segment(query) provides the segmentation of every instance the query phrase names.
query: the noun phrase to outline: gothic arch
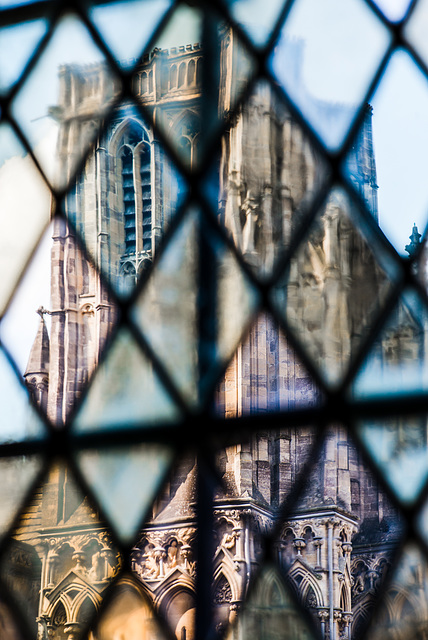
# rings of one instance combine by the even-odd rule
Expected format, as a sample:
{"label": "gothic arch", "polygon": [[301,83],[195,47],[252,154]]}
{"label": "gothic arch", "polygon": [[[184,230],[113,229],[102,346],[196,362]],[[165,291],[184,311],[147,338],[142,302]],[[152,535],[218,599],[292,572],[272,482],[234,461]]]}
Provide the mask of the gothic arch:
{"label": "gothic arch", "polygon": [[56,582],[70,570],[76,565],[75,560],[73,560],[73,555],[75,551],[75,548],[67,542],[61,542],[61,544],[57,546],[56,550],[54,552],[57,556],[57,562],[55,563],[54,574],[54,582]]}
{"label": "gothic arch", "polygon": [[318,607],[324,606],[323,595],[321,589],[314,576],[299,562],[296,566],[292,567],[288,575],[293,586],[299,598],[304,602],[308,595],[310,589],[312,589]]}
{"label": "gothic arch", "polygon": [[227,582],[231,590],[231,597],[232,601],[236,601],[241,599],[242,595],[239,581],[237,578],[236,573],[237,573],[233,565],[231,566],[224,562],[222,562],[216,569],[214,573],[214,581],[213,579],[214,590],[218,584],[223,577]]}
{"label": "gothic arch", "polygon": [[[100,605],[101,601],[101,597],[96,595],[89,590],[88,588],[80,587],[80,592],[76,595],[72,604],[71,610],[72,622],[79,622],[80,620],[79,616],[81,615],[85,607],[92,608],[97,611]],[[73,585],[73,588],[76,588],[76,585]]]}
{"label": "gothic arch", "polygon": [[233,598],[231,586],[229,581],[222,570],[215,581],[213,590],[214,592],[214,600],[216,604],[220,604],[224,602],[230,602],[235,598]]}
{"label": "gothic arch", "polygon": [[184,87],[186,79],[186,65],[183,61],[179,66],[178,71],[178,88],[180,88]]}
{"label": "gothic arch", "polygon": [[183,113],[178,116],[172,126],[173,134],[182,153],[182,155],[186,163],[194,166],[197,155],[197,145],[201,128],[200,118],[198,114],[190,109],[186,109]]}
{"label": "gothic arch", "polygon": [[177,86],[177,67],[174,63],[170,68],[170,89],[175,89]]}
{"label": "gothic arch", "polygon": [[115,162],[116,199],[117,217],[110,222],[110,238],[118,253],[118,259],[130,255],[135,255],[142,251],[148,252],[152,251],[152,200],[153,196],[152,155],[152,134],[139,119],[128,117],[117,127],[109,142],[109,151]]}
{"label": "gothic arch", "polygon": [[287,598],[284,585],[283,584],[275,570],[271,569],[264,572],[261,581],[260,579],[253,592],[253,597],[252,604],[254,608],[261,607],[270,607],[274,604],[278,606],[286,604]]}
{"label": "gothic arch", "polygon": [[390,597],[391,602],[390,609],[391,612],[390,617],[391,620],[400,621],[412,615],[417,619],[419,618],[418,612],[421,608],[421,603],[415,595],[407,590],[398,590],[393,598]]}
{"label": "gothic arch", "polygon": [[62,602],[58,602],[58,603],[54,610],[52,615],[51,622],[55,629],[55,639],[61,640],[66,637],[65,634],[64,629],[68,620],[66,611]]}
{"label": "gothic arch", "polygon": [[[173,630],[181,630],[183,626],[187,628],[192,625],[195,608],[195,594],[193,590],[187,586],[178,585],[174,584],[166,593],[159,604],[159,609],[168,620]],[[191,635],[189,632],[187,635]]]}
{"label": "gothic arch", "polygon": [[345,584],[342,584],[340,595],[340,606],[342,610],[346,612],[350,612],[351,610],[351,602],[350,593],[349,589],[346,588]]}
{"label": "gothic arch", "polygon": [[352,637],[359,637],[362,631],[366,626],[371,618],[375,602],[375,596],[371,593],[367,593],[352,609],[353,616],[352,625]]}
{"label": "gothic arch", "polygon": [[54,614],[54,613],[61,604],[65,612],[67,620],[69,622],[72,618],[72,599],[68,596],[67,591],[76,590],[76,586],[74,584],[71,590],[69,586],[69,588],[62,591],[50,604],[47,609],[46,614],[51,620]]}
{"label": "gothic arch", "polygon": [[[94,550],[98,551],[102,549],[102,545],[95,535],[91,535],[82,546],[82,551],[86,553],[89,551]],[[96,551],[92,551],[93,554]]]}
{"label": "gothic arch", "polygon": [[196,78],[196,63],[194,59],[191,59],[188,64],[187,73],[187,85],[190,86],[195,84]]}
{"label": "gothic arch", "polygon": [[129,592],[131,595],[135,595],[151,604],[155,603],[154,602],[154,597],[153,593],[145,584],[138,580],[138,581],[129,576],[125,576],[120,579],[120,583],[121,587],[125,592]]}
{"label": "gothic arch", "polygon": [[78,610],[76,613],[76,621],[82,624],[89,624],[98,609],[99,603],[96,606],[88,594],[85,599],[82,601]]}
{"label": "gothic arch", "polygon": [[159,610],[167,611],[174,599],[181,593],[185,593],[193,599],[195,596],[193,583],[187,575],[181,574],[182,575],[176,574],[173,581],[170,581],[156,596],[155,601],[155,605]]}
{"label": "gothic arch", "polygon": [[341,542],[348,542],[348,536],[347,532],[345,528],[342,528],[339,534],[339,538]]}
{"label": "gothic arch", "polygon": [[141,140],[147,139],[148,143],[152,141],[152,132],[144,126],[144,124],[137,119],[129,116],[124,118],[112,135],[108,143],[109,151],[115,158],[119,150],[123,146],[120,142],[125,132],[131,128],[138,129],[141,131]]}
{"label": "gothic arch", "polygon": [[143,258],[140,262],[137,269],[138,273],[138,276],[140,276],[144,273],[150,268],[152,264],[151,260],[147,258]]}
{"label": "gothic arch", "polygon": [[286,527],[283,531],[281,537],[281,557],[282,561],[285,565],[290,566],[294,560],[295,554],[294,541],[296,537],[295,533],[291,527]]}
{"label": "gothic arch", "polygon": [[143,94],[147,93],[148,89],[148,76],[147,72],[143,72],[141,75],[141,80],[140,85],[141,89],[140,90],[141,94]]}

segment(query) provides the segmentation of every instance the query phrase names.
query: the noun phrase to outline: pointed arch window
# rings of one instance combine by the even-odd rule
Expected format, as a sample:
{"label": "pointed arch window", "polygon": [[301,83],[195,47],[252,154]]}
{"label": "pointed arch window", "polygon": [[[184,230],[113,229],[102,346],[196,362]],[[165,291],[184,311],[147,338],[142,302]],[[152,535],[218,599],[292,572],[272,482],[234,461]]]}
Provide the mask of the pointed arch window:
{"label": "pointed arch window", "polygon": [[198,115],[194,111],[187,110],[180,118],[175,126],[177,141],[181,156],[184,162],[189,166],[194,166],[197,160],[198,152],[199,135],[201,130],[200,120]]}
{"label": "pointed arch window", "polygon": [[135,255],[139,259],[152,254],[152,188],[151,165],[151,148],[147,132],[139,123],[131,121],[123,133],[120,140],[117,153],[121,186],[121,196],[119,205],[123,214],[123,256]]}

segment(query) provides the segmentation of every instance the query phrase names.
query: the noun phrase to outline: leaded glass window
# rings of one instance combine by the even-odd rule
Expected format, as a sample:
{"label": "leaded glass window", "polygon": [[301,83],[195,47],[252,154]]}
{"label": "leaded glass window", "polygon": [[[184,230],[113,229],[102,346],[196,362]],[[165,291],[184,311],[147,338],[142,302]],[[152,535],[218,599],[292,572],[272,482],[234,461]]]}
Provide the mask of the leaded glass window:
{"label": "leaded glass window", "polygon": [[220,1],[146,0],[67,2],[2,1],[0,11],[0,216],[2,231],[0,306],[0,632],[4,640],[183,640],[259,638],[327,640],[426,637],[428,627],[427,520],[428,497],[426,174],[428,70],[424,29],[428,9],[425,1],[323,0]]}

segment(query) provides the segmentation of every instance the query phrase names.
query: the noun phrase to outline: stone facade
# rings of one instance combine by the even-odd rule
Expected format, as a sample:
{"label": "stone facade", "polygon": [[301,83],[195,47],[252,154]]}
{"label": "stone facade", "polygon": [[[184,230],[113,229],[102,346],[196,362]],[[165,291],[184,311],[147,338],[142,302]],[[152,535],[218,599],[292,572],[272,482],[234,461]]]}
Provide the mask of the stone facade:
{"label": "stone facade", "polygon": [[[390,550],[398,534],[398,518],[363,463],[344,428],[332,426],[295,514],[282,526],[277,545],[278,561],[288,570],[291,583],[326,638],[349,638],[366,618],[389,561]],[[306,219],[307,208],[328,170],[270,87],[258,82],[245,106],[240,107],[224,136],[218,168],[218,216],[249,267],[264,278],[270,274]],[[153,129],[128,105],[115,109],[67,200],[69,218],[85,240],[87,253],[120,295],[125,294],[151,262],[182,194],[179,175],[161,149]],[[338,190],[327,199],[317,221],[295,253],[285,280],[279,280],[276,300],[314,360],[334,380],[344,372],[370,322],[386,277],[366,240],[355,228],[352,202]],[[309,427],[260,432],[249,441],[223,450],[217,458],[226,489],[217,495],[214,514],[216,524],[214,590],[215,620],[224,629],[240,609],[261,555],[261,534],[275,526],[277,510],[304,469],[315,441],[315,430]],[[120,567],[120,560],[98,519],[61,467],[54,467],[16,532],[16,541],[32,552],[41,596],[35,606],[42,638],[74,640]],[[53,236],[51,332],[49,337],[42,319],[25,378],[54,424],[63,424],[96,365],[117,313],[114,302],[68,226],[56,219]],[[157,637],[148,609],[138,598],[146,598],[165,615],[178,639],[192,640],[195,580],[195,462],[188,458],[178,467],[133,552],[133,577],[124,582],[130,601],[129,630],[138,618],[140,638]],[[217,390],[217,412],[225,418],[317,404],[321,393],[272,317],[263,311],[239,345]],[[190,167],[197,162],[201,98],[199,75],[204,54],[198,45],[151,53],[134,76],[140,99],[156,121],[162,120]],[[61,92],[55,115],[61,121],[60,172],[69,176],[74,155],[94,131],[94,95],[100,104],[111,101],[116,93],[103,68],[64,67],[60,70]],[[373,216],[377,218],[376,175],[371,132],[370,109],[350,165],[351,176]],[[231,33],[221,35],[221,68],[218,112],[224,115],[233,107],[241,72],[240,53]],[[271,577],[252,608],[283,605],[280,589],[274,598],[275,577]],[[114,618],[100,626],[96,640],[121,638]],[[237,639],[245,630],[245,626],[233,629]]]}

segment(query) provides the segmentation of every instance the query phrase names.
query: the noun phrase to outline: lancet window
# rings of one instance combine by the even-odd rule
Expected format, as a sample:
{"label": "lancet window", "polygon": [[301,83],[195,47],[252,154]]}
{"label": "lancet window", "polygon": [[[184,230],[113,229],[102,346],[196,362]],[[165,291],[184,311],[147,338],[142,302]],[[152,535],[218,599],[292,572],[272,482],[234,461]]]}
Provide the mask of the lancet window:
{"label": "lancet window", "polygon": [[151,149],[147,132],[137,122],[133,122],[128,125],[121,139],[118,151],[118,157],[120,169],[121,187],[121,206],[123,214],[124,232],[124,255],[131,255],[142,252],[150,252],[152,247],[152,197],[151,174]]}

